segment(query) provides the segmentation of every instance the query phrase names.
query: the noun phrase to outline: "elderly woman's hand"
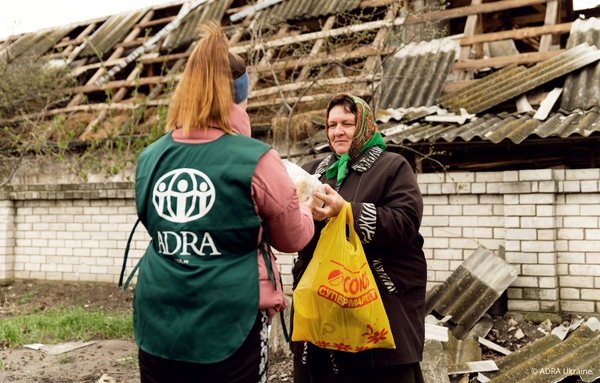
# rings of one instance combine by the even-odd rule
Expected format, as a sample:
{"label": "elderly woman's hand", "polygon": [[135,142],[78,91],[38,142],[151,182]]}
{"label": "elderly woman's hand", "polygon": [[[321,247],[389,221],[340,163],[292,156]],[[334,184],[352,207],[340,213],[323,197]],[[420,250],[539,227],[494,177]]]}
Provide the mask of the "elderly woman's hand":
{"label": "elderly woman's hand", "polygon": [[[318,193],[318,192],[314,194],[314,197],[324,202],[324,206],[321,208],[317,207],[313,207],[312,211],[313,215],[313,219],[318,221],[322,221],[328,218],[336,217],[345,205],[345,200],[332,188],[328,184],[323,184],[326,194]],[[348,219],[346,223],[348,223]]]}

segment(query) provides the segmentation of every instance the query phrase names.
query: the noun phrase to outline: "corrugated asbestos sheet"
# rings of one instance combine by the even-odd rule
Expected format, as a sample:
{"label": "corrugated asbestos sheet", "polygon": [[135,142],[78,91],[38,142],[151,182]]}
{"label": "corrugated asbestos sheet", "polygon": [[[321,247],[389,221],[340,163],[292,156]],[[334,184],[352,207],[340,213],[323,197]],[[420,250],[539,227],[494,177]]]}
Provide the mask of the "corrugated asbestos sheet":
{"label": "corrugated asbestos sheet", "polygon": [[320,0],[286,0],[264,10],[263,16],[268,17],[272,16],[282,20],[305,19],[316,18],[336,13],[351,11],[357,8],[362,0],[330,0],[326,1]]}
{"label": "corrugated asbestos sheet", "polygon": [[446,363],[449,374],[461,371],[469,371],[469,367],[466,363],[473,362],[477,362],[482,360],[482,351],[478,341],[478,337],[485,337],[493,326],[493,320],[489,317],[484,317],[472,328],[468,332],[462,340],[457,339],[450,331],[448,334],[448,342],[443,343],[444,350],[446,351]]}
{"label": "corrugated asbestos sheet", "polygon": [[599,60],[600,52],[596,46],[590,46],[585,42],[533,67],[527,69],[523,66],[512,65],[484,78],[472,85],[451,93],[442,97],[438,101],[446,108],[458,113],[460,108],[464,108],[470,113],[479,113],[499,104],[514,98],[543,84],[574,71]]}
{"label": "corrugated asbestos sheet", "polygon": [[96,56],[96,51],[104,54],[109,52],[115,44],[119,43],[130,31],[134,25],[138,23],[141,18],[146,14],[149,8],[145,9],[122,13],[112,16],[97,29],[90,38],[88,44],[79,54],[80,57],[89,56]]}
{"label": "corrugated asbestos sheet", "polygon": [[497,143],[509,138],[514,144],[519,144],[529,136],[535,135],[541,138],[554,137],[565,138],[576,134],[586,138],[595,132],[600,132],[600,107],[596,106],[587,111],[576,110],[569,114],[557,112],[544,121],[533,119],[534,112],[529,112],[522,115],[505,113],[495,114],[486,114],[464,125],[441,123],[418,123],[411,125],[399,125],[382,131],[384,140],[399,144],[404,141],[416,142],[423,141],[434,141],[443,140],[450,142],[460,139],[470,141],[476,137]]}
{"label": "corrugated asbestos sheet", "polygon": [[62,26],[49,31],[43,31],[30,33],[20,38],[0,53],[0,58],[6,61],[21,58],[35,59],[43,55],[64,37],[70,33],[75,27],[71,25],[66,26]]}
{"label": "corrugated asbestos sheet", "polygon": [[490,383],[512,383],[516,382],[533,383],[551,383],[560,382],[568,376],[579,376],[583,382],[593,382],[600,377],[600,333],[597,319],[591,318],[588,322],[574,332],[564,341],[554,334],[548,335],[496,361],[499,370],[495,372],[487,372],[482,374],[491,379]]}
{"label": "corrugated asbestos sheet", "polygon": [[442,316],[451,315],[451,321],[457,325],[452,331],[453,335],[460,340],[465,338],[468,332],[480,319],[500,296],[517,277],[517,271],[502,259],[484,247],[480,247],[454,271],[450,277],[442,284],[438,285],[427,294],[425,312],[426,316],[434,310]]}
{"label": "corrugated asbestos sheet", "polygon": [[392,57],[387,58],[382,84],[389,84],[383,89],[379,109],[417,107],[434,105],[441,92],[458,54],[460,46],[455,39],[439,39],[434,41],[417,44],[412,43],[403,48]]}
{"label": "corrugated asbestos sheet", "polygon": [[[568,75],[566,79],[562,94],[561,108],[568,111],[578,108],[588,109],[595,105],[600,105],[600,64],[589,65],[582,69]],[[600,49],[600,19],[592,18],[588,20],[577,19],[572,26],[569,38],[567,42],[566,48],[569,49],[585,42]]]}
{"label": "corrugated asbestos sheet", "polygon": [[161,52],[165,52],[178,46],[187,46],[198,37],[199,27],[202,22],[211,19],[221,21],[230,2],[227,0],[210,0],[204,4],[199,6],[184,18],[178,27],[169,33],[164,42],[161,48]]}

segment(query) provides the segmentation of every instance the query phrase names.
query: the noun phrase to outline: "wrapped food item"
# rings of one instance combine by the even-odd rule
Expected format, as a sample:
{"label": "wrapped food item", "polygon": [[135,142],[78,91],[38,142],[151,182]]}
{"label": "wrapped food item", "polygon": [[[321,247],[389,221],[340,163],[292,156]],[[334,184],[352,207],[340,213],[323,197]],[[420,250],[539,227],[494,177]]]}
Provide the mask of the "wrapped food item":
{"label": "wrapped food item", "polygon": [[[316,176],[310,174],[297,165],[287,160],[282,160],[290,177],[296,186],[298,198],[300,202],[305,201],[317,192],[325,194],[325,190],[322,184]],[[315,198],[314,198],[311,206],[322,207],[324,202]]]}

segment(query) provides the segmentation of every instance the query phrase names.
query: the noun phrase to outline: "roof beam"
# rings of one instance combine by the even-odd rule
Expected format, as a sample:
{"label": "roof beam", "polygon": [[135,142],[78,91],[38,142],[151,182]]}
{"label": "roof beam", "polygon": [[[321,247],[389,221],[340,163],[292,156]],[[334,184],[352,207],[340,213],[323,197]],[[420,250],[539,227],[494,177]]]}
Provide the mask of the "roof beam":
{"label": "roof beam", "polygon": [[509,65],[514,63],[518,65],[527,64],[533,64],[547,60],[565,52],[564,48],[563,50],[557,50],[544,52],[526,53],[515,55],[495,57],[488,59],[475,60],[455,63],[452,70],[470,70],[475,69],[475,70],[492,67],[500,67]]}
{"label": "roof beam", "polygon": [[230,51],[234,53],[244,53],[249,50],[260,50],[262,47],[269,48],[277,47],[324,38],[344,35],[350,33],[354,33],[398,25],[411,24],[464,17],[471,15],[482,13],[487,13],[522,7],[534,4],[539,4],[546,3],[548,0],[506,0],[498,2],[467,6],[467,7],[451,9],[423,14],[418,16],[399,17],[392,21],[386,20],[382,20],[353,25],[327,31],[320,31],[271,41],[260,44],[246,44],[230,48]]}
{"label": "roof beam", "polygon": [[[545,26],[556,25],[558,17],[559,11],[559,4],[558,0],[553,0],[548,2],[546,9],[545,21],[544,24]],[[549,51],[552,43],[553,37],[551,33],[547,35],[542,35],[540,43],[539,52],[544,52]]]}
{"label": "roof beam", "polygon": [[[477,25],[481,18],[481,14],[475,14],[467,17],[464,30],[464,36],[467,37],[472,36],[476,34],[476,29]],[[458,61],[462,62],[468,60],[470,57],[471,51],[472,49],[470,45],[461,47]],[[454,74],[455,78],[455,81],[464,81],[466,77],[466,71],[459,71]],[[476,6],[481,4],[483,0],[471,0],[471,6]]]}
{"label": "roof beam", "polygon": [[548,34],[561,34],[570,32],[573,22],[554,25],[535,27],[530,27],[507,31],[496,32],[473,36],[460,38],[458,39],[461,46],[473,45],[477,43],[490,42],[511,39],[519,40],[532,37],[542,36]]}

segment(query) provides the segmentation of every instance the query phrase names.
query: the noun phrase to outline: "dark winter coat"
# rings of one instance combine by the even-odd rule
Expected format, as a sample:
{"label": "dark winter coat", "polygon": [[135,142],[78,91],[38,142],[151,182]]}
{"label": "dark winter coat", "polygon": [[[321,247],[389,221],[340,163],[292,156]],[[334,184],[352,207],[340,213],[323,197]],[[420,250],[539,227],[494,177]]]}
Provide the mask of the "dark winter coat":
{"label": "dark winter coat", "polygon": [[[349,369],[355,366],[381,366],[413,363],[421,361],[424,343],[424,305],[427,274],[425,257],[422,249],[423,239],[419,232],[423,209],[422,197],[412,168],[402,155],[383,151],[376,146],[368,149],[349,162],[347,174],[340,185],[335,185],[336,178],[327,179],[325,173],[328,167],[336,161],[336,157],[332,155],[323,160],[311,161],[302,167],[311,174],[319,174],[321,182],[329,184],[347,201],[351,203],[355,229],[361,238],[366,256],[375,277],[390,323],[396,346],[393,350],[377,349],[354,353],[332,351],[332,362],[340,369]],[[315,222],[315,235],[309,244],[301,251],[292,271],[294,278],[294,289],[298,283],[312,257],[322,229],[327,222]],[[293,342],[292,349],[296,358],[310,358],[310,347],[306,353],[303,342]]]}

